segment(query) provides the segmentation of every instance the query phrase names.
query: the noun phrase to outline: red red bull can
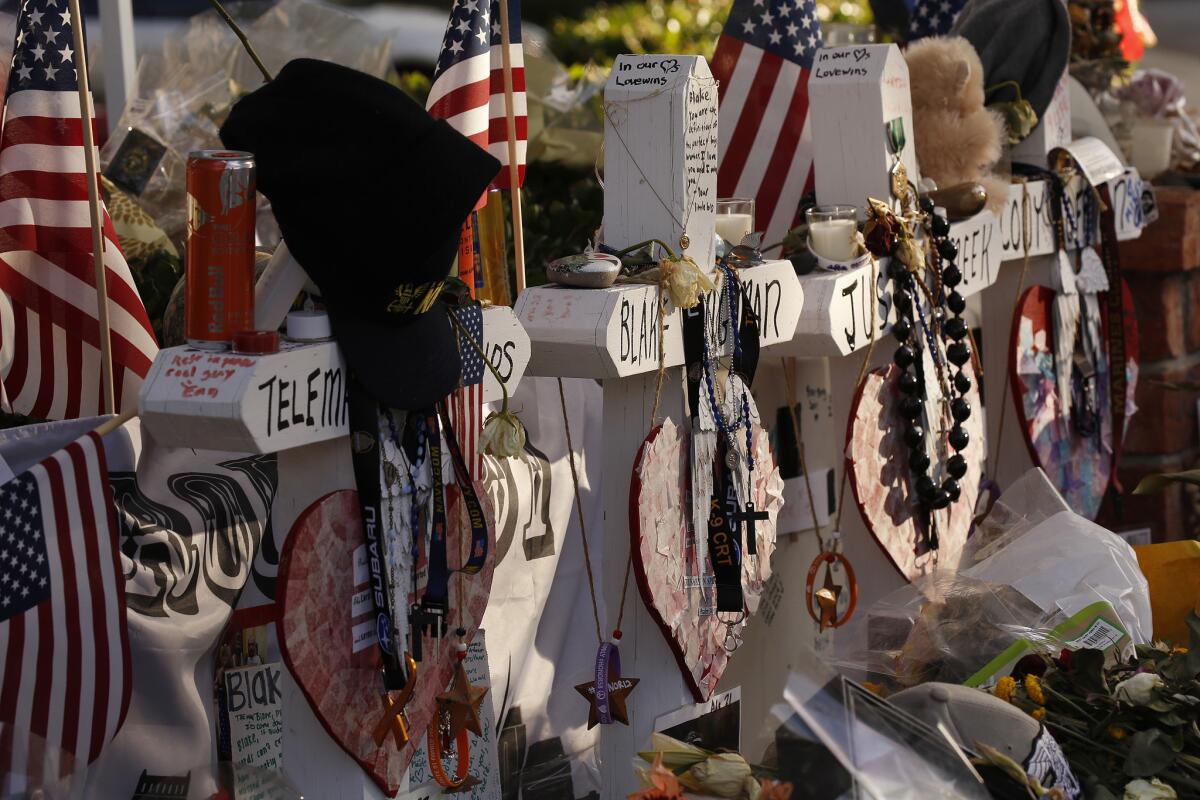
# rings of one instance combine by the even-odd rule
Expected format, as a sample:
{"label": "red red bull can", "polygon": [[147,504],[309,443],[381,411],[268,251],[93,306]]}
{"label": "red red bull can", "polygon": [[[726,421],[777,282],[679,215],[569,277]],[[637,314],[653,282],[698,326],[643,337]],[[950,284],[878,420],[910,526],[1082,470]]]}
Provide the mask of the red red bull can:
{"label": "red red bull can", "polygon": [[254,249],[256,206],[255,161],[250,152],[212,150],[192,152],[188,157],[186,178],[188,213],[185,274],[185,337],[190,346],[207,350],[227,350],[236,332],[254,329]]}

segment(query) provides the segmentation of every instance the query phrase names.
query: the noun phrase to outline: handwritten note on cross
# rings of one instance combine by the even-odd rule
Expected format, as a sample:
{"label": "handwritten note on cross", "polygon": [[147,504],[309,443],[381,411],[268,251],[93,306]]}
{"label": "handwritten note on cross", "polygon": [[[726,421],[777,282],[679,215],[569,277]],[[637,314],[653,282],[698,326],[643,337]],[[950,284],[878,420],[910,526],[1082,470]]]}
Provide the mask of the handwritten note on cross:
{"label": "handwritten note on cross", "polygon": [[705,60],[697,56],[621,55],[615,60],[605,91],[605,184],[604,239],[607,245],[620,248],[658,237],[678,251],[681,237],[687,236],[686,253],[706,269],[714,260],[713,238],[718,154],[717,122],[718,88]]}

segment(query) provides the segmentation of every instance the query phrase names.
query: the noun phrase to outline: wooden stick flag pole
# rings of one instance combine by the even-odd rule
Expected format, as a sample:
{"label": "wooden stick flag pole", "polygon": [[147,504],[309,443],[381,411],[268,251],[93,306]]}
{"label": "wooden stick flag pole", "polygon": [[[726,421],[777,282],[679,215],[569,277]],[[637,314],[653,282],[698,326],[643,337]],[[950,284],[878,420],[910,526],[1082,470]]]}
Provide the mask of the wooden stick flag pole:
{"label": "wooden stick flag pole", "polygon": [[519,179],[520,174],[517,156],[517,143],[511,56],[510,51],[510,31],[508,5],[507,0],[499,0],[501,26],[502,60],[505,102],[509,177],[510,177],[512,215],[517,296],[524,291],[526,285],[520,184]]}
{"label": "wooden stick flag pole", "polygon": [[101,374],[103,393],[103,409],[106,414],[114,413],[115,405],[110,328],[106,279],[106,272],[103,261],[104,247],[99,192],[99,182],[93,133],[87,60],[84,40],[83,23],[79,0],[69,0],[69,4],[75,48],[75,58],[80,106],[95,271],[101,362]]}
{"label": "wooden stick flag pole", "polygon": [[137,409],[130,409],[117,416],[109,419],[97,427],[93,432],[101,436],[117,429],[138,416]]}

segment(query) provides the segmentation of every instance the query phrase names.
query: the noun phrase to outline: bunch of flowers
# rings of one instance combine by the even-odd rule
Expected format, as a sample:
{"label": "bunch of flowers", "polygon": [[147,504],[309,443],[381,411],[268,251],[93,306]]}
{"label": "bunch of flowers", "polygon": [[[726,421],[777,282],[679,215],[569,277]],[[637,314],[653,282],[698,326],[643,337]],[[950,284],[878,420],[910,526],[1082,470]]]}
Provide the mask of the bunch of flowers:
{"label": "bunch of flowers", "polygon": [[792,784],[760,776],[764,769],[751,766],[740,754],[733,752],[716,752],[685,743],[660,733],[654,733],[650,751],[639,753],[640,758],[651,765],[649,769],[637,768],[642,789],[629,795],[629,800],[684,800],[686,791],[693,796],[728,798],[735,800],[790,800],[793,790]]}
{"label": "bunch of flowers", "polygon": [[1019,707],[1046,725],[1057,739],[1076,774],[1088,788],[1088,797],[1103,800],[1145,800],[1200,796],[1200,618],[1193,612],[1188,619],[1192,647],[1172,647],[1165,644],[1139,645],[1133,658],[1108,665],[1102,650],[1065,650],[1056,658],[1033,654],[1020,660],[1012,674],[997,681],[992,694]]}

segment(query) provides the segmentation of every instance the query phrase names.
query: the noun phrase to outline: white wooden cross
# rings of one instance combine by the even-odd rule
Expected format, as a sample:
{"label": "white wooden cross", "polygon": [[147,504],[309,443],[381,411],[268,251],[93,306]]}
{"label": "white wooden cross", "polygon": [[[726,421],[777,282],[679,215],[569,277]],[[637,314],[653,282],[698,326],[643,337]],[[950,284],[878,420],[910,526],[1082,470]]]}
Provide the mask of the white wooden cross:
{"label": "white wooden cross", "polygon": [[[681,236],[687,235],[686,253],[711,275],[714,265],[714,210],[716,197],[717,89],[703,57],[671,56],[621,56],[616,60],[605,91],[605,207],[603,242],[619,249],[652,238],[659,238],[677,250]],[[621,284],[601,290],[545,286],[526,289],[514,308],[532,343],[529,374],[597,378],[602,380],[604,403],[603,502],[606,524],[598,591],[615,606],[629,552],[629,477],[637,451],[648,432],[648,416],[653,405],[658,364],[658,287]],[[655,717],[693,702],[661,633],[640,599],[630,599],[622,638],[622,672],[642,679],[629,705],[631,726],[605,725],[600,735],[602,783],[606,796],[621,796],[637,787],[629,759],[648,742]],[[761,322],[761,344],[764,348],[792,340],[800,313],[802,292],[790,261],[770,261],[739,273]],[[680,312],[669,304],[663,328],[666,374],[660,412],[681,421],[683,349]]]}

